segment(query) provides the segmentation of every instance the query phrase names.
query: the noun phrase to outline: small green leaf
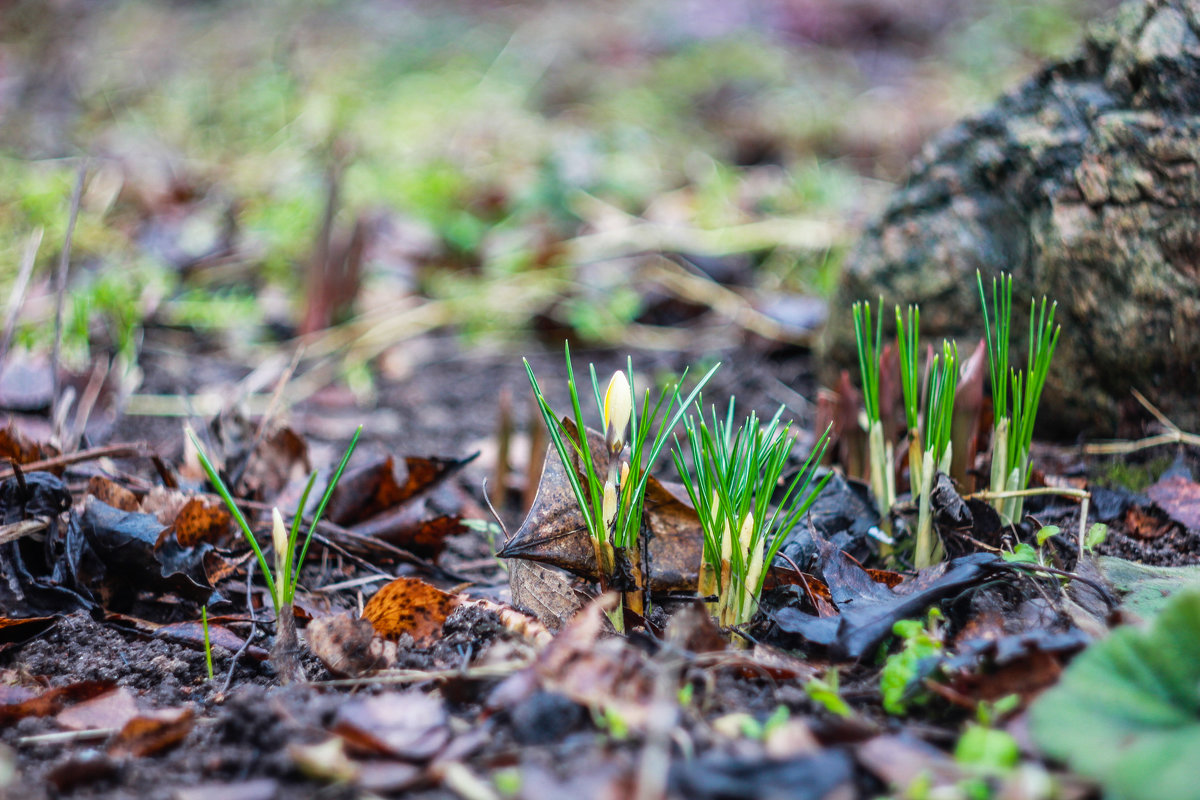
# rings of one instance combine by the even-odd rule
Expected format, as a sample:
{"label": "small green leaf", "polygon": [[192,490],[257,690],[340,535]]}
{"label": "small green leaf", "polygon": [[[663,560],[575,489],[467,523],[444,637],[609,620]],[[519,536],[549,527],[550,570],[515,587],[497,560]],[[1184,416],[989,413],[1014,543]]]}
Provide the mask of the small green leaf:
{"label": "small green leaf", "polygon": [[1036,536],[1037,546],[1040,548],[1052,537],[1059,534],[1061,530],[1060,526],[1051,525],[1043,527],[1039,530]]}
{"label": "small green leaf", "polygon": [[1010,563],[1019,562],[1038,563],[1037,551],[1030,544],[1022,542],[1016,545],[1012,552],[1001,551],[1000,555],[1005,561]]}
{"label": "small green leaf", "polygon": [[1196,764],[1200,762],[1200,592],[1190,591],[1174,597],[1146,631],[1125,625],[1088,649],[1069,666],[1058,685],[1044,694],[1031,708],[1031,732],[1037,745],[1049,756],[1066,761],[1075,772],[1099,782],[1111,800],[1193,800],[1200,797],[1200,782],[1196,778]]}
{"label": "small green leaf", "polygon": [[1108,526],[1103,523],[1093,523],[1085,537],[1084,546],[1090,550],[1095,548],[1102,544],[1106,540],[1108,533]]}
{"label": "small green leaf", "polygon": [[1020,758],[1019,748],[1014,738],[1006,732],[971,723],[959,739],[955,749],[955,759],[958,763],[971,766],[987,772],[1002,772],[1014,767]]}

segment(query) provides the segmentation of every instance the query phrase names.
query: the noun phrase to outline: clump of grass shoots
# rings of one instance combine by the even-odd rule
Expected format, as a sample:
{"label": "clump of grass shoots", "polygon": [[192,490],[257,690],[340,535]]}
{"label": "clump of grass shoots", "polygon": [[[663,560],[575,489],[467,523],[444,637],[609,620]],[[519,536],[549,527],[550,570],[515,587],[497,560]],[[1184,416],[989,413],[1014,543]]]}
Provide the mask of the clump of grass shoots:
{"label": "clump of grass shoots", "polygon": [[220,474],[205,453],[194,432],[189,429],[188,434],[196,450],[198,459],[210,482],[221,497],[255,555],[263,574],[276,616],[276,635],[271,657],[282,682],[286,684],[304,678],[298,657],[298,643],[293,606],[299,572],[303,564],[318,523],[356,446],[362,431],[359,426],[329,483],[313,517],[298,553],[299,531],[304,510],[317,476],[316,471],[311,474],[303,491],[289,532],[277,507],[272,510],[272,541],[275,558],[275,569],[273,575],[262,548]]}
{"label": "clump of grass shoots", "polygon": [[1044,296],[1039,304],[1031,298],[1027,366],[1024,372],[1009,367],[1009,349],[1012,309],[1012,275],[1003,273],[992,281],[991,312],[990,316],[982,276],[977,272],[977,281],[984,317],[994,415],[990,487],[991,493],[1005,496],[993,498],[993,504],[1004,521],[1011,524],[1020,521],[1023,513],[1024,496],[1011,494],[1026,489],[1028,485],[1033,430],[1042,393],[1061,328],[1054,323],[1057,303],[1049,303]]}
{"label": "clump of grass shoots", "polygon": [[855,303],[852,308],[853,321],[862,383],[868,445],[869,483],[885,528],[890,530],[889,515],[895,499],[894,481],[892,477],[892,445],[885,440],[880,404],[880,364],[882,333],[882,297],[879,301],[880,315],[873,329],[871,306],[869,302]]}
{"label": "clump of grass shoots", "polygon": [[764,427],[755,413],[735,429],[733,424],[734,404],[732,398],[724,421],[711,409],[711,428],[700,413],[699,422],[689,415],[684,424],[694,470],[686,468],[682,444],[676,439],[673,457],[703,529],[704,543],[698,590],[701,597],[718,596],[713,610],[722,625],[733,626],[749,622],[757,610],[766,572],[783,542],[786,534],[810,508],[829,476],[822,478],[810,493],[809,488],[828,441],[829,431],[825,430],[803,466],[789,484],[774,511],[769,507],[794,444],[788,424],[780,426],[781,409]]}
{"label": "clump of grass shoots", "polygon": [[[614,588],[623,593],[623,603],[642,614],[644,607],[641,589],[644,585],[637,545],[642,522],[645,493],[651,470],[671,432],[720,365],[708,370],[685,400],[680,398],[679,387],[687,372],[671,390],[679,409],[651,433],[664,409],[669,394],[664,390],[652,407],[649,388],[645,391],[639,413],[632,384],[632,359],[627,359],[627,371],[616,371],[602,396],[594,365],[589,365],[593,394],[603,419],[607,467],[602,471],[590,448],[568,343],[564,349],[573,420],[560,420],[547,401],[527,359],[523,361],[538,406],[592,540],[603,589]],[[611,615],[615,628],[623,631],[623,615],[620,605]],[[572,465],[578,460],[583,480]]]}
{"label": "clump of grass shoots", "polygon": [[958,354],[956,344],[943,341],[943,351],[940,357],[934,354],[929,365],[929,380],[923,424],[923,449],[920,462],[918,508],[918,527],[913,559],[917,568],[927,567],[942,560],[943,554],[941,543],[932,530],[931,497],[933,482],[937,472],[949,472],[952,459],[951,436],[955,395],[958,375]]}

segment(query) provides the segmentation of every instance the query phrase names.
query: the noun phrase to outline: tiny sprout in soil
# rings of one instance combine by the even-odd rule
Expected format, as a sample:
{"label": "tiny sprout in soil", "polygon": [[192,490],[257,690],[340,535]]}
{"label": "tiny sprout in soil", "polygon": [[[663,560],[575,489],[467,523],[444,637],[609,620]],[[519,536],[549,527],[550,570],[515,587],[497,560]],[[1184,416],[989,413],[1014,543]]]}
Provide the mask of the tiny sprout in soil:
{"label": "tiny sprout in soil", "polygon": [[188,434],[203,468],[211,483],[221,497],[254,553],[264,576],[276,616],[276,637],[271,657],[282,682],[287,683],[304,678],[297,656],[298,640],[292,608],[299,573],[318,523],[356,446],[363,428],[359,425],[337,469],[331,477],[310,524],[297,557],[298,532],[309,495],[317,477],[316,471],[311,474],[301,496],[290,531],[286,527],[278,508],[272,509],[272,542],[275,553],[274,575],[252,530],[218,471],[205,453],[194,432],[189,429]]}

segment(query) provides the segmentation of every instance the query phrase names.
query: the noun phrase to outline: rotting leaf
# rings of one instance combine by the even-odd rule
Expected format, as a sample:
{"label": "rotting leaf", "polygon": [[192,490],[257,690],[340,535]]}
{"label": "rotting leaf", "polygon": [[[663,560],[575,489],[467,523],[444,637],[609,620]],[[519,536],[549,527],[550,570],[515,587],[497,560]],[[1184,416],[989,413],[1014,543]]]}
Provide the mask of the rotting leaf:
{"label": "rotting leaf", "polygon": [[161,709],[141,714],[128,721],[114,738],[107,751],[113,756],[131,756],[137,758],[144,757],[165,751],[181,743],[190,731],[194,721],[194,713],[191,707]]}
{"label": "rotting leaf", "polygon": [[509,566],[509,582],[512,602],[515,607],[532,612],[548,629],[556,631],[563,627],[584,606],[580,596],[565,573],[542,565],[533,561],[514,559]]}
{"label": "rotting leaf", "polygon": [[459,601],[457,597],[416,578],[400,577],[385,585],[369,600],[361,616],[370,622],[380,636],[394,640],[407,632],[419,645],[428,646],[440,633],[443,625],[450,612]]}
{"label": "rotting leaf", "polygon": [[1197,797],[1196,765],[1200,760],[1200,591],[1191,591],[1175,596],[1146,630],[1124,625],[1077,657],[1065,672],[1060,682],[1035,702],[1030,713],[1030,731],[1037,745],[1048,755],[1066,761],[1076,772],[1098,781],[1113,800],[1191,800]]}
{"label": "rotting leaf", "polygon": [[59,455],[58,449],[47,444],[32,442],[21,433],[12,422],[0,429],[0,460],[11,462],[21,465],[29,464]]}
{"label": "rotting leaf", "polygon": [[57,622],[59,618],[55,616],[45,616],[16,619],[10,618],[0,618],[0,653],[13,646],[25,643],[49,631]]}
{"label": "rotting leaf", "polygon": [[822,800],[853,795],[853,765],[848,755],[840,750],[828,749],[804,757],[784,760],[743,758],[720,755],[711,755],[692,760],[678,761],[670,769],[670,783],[674,795],[697,800],[723,800],[738,797],[783,798],[790,800]]}
{"label": "rotting leaf", "polygon": [[[181,643],[198,650],[203,650],[205,646],[205,634],[202,622],[191,621],[167,624],[157,629],[154,634],[155,638]],[[244,646],[245,638],[238,635],[225,626],[214,623],[210,616],[209,621],[209,642],[214,651],[221,649],[231,653],[236,652]],[[258,661],[265,661],[269,654],[262,648],[252,645],[245,649],[244,654]]]}

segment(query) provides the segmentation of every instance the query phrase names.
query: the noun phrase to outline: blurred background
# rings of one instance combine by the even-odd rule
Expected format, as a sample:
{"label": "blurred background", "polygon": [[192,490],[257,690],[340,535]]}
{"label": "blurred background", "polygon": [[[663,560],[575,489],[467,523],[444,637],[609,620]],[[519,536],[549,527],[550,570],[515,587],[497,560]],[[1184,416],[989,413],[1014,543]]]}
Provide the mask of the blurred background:
{"label": "blurred background", "polygon": [[535,331],[553,329],[594,344],[654,345],[654,333],[687,318],[687,303],[662,303],[640,287],[638,270],[686,267],[741,290],[761,324],[807,332],[817,323],[847,247],[929,136],[1013,87],[1045,60],[1069,52],[1086,23],[1114,4],[1111,0],[613,0],[568,3],[368,0],[184,1],[0,0],[0,290],[8,298],[34,239],[42,233],[14,332],[17,348],[44,349],[53,336],[52,272],[62,249],[75,177],[86,161],[65,317],[64,360],[81,367],[102,352],[136,364],[146,330],[203,332],[216,347],[243,348],[433,301],[441,304],[417,328],[448,327],[468,345],[519,342]]}

